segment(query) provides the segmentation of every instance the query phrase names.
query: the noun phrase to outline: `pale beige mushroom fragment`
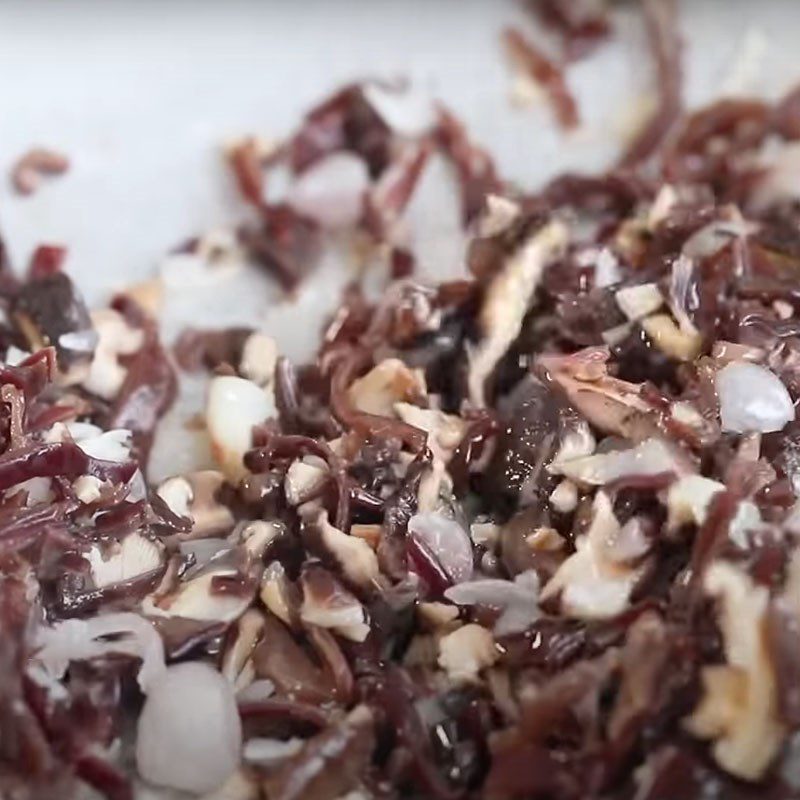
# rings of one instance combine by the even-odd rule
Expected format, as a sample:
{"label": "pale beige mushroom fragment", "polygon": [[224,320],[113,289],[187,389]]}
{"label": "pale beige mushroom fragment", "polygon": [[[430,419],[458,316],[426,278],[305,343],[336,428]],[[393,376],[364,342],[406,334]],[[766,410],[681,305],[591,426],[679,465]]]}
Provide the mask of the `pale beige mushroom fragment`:
{"label": "pale beige mushroom fragment", "polygon": [[298,506],[316,496],[329,479],[330,473],[324,461],[316,456],[305,456],[292,462],[287,471],[284,480],[284,492],[288,503],[292,506]]}
{"label": "pale beige mushroom fragment", "polygon": [[452,681],[459,684],[475,682],[482,670],[492,666],[498,659],[500,655],[490,631],[480,625],[471,623],[461,627],[440,639],[438,661],[439,666],[446,671]]}
{"label": "pale beige mushroom fragment", "polygon": [[259,591],[260,599],[268,610],[290,628],[296,628],[298,623],[300,598],[299,593],[291,583],[282,564],[278,561],[272,561],[264,570]]}
{"label": "pale beige mushroom fragment", "polygon": [[623,611],[628,605],[631,593],[643,573],[643,567],[618,557],[615,547],[617,540],[624,538],[623,529],[616,517],[609,497],[604,491],[598,491],[594,500],[592,521],[587,532],[576,540],[576,551],[564,561],[542,590],[540,599],[544,601],[558,596],[563,613],[569,616],[584,619],[603,619],[612,617]]}
{"label": "pale beige mushroom fragment", "polygon": [[264,619],[262,613],[253,608],[246,610],[237,622],[234,634],[223,654],[221,672],[233,685],[238,692],[251,684],[255,677],[255,672],[251,658],[253,651],[260,640],[264,627]]}
{"label": "pale beige mushroom fragment", "polygon": [[[141,607],[147,616],[167,618],[176,617],[200,621],[228,623],[238,619],[250,606],[255,595],[257,586],[253,576],[242,571],[240,562],[229,557],[229,551],[225,551],[219,556],[211,559],[198,573],[169,586],[164,590],[158,588],[144,599]],[[225,592],[215,591],[215,583],[221,580],[239,580],[245,578],[248,582],[235,592]],[[252,558],[246,568],[249,570],[256,560]]]}
{"label": "pale beige mushroom fragment", "polygon": [[478,221],[478,235],[483,238],[496,236],[509,229],[512,224],[518,219],[521,213],[521,206],[516,202],[503,196],[489,193],[486,198],[486,210]]}
{"label": "pale beige mushroom fragment", "polygon": [[467,423],[462,418],[452,414],[448,414],[437,409],[426,409],[403,402],[395,402],[394,411],[402,421],[428,433],[428,444],[434,456],[447,464],[466,433]]}
{"label": "pale beige mushroom fragment", "polygon": [[330,629],[347,639],[362,643],[370,633],[369,615],[359,600],[350,592],[330,573],[321,567],[315,566],[305,567],[300,579],[303,597],[300,609],[300,618],[305,623]]}
{"label": "pale beige mushroom fragment", "polygon": [[666,497],[666,504],[668,512],[667,527],[674,530],[685,524],[701,525],[705,521],[709,507],[715,495],[726,490],[725,486],[717,481],[698,475],[688,475],[681,478],[669,487]]}
{"label": "pale beige mushroom fragment", "polygon": [[381,416],[394,416],[394,403],[425,397],[427,392],[424,376],[421,370],[411,369],[398,358],[387,358],[379,363],[363,376],[353,381],[348,390],[348,396],[353,406],[360,411]]}
{"label": "pale beige mushroom fragment", "polygon": [[144,334],[142,330],[132,327],[122,314],[112,309],[101,309],[91,312],[92,325],[98,337],[97,343],[87,377],[82,381],[82,385],[88,392],[107,400],[115,398],[122,386],[127,375],[127,369],[118,360],[120,356],[131,355],[139,350],[144,342]]}
{"label": "pale beige mushroom fragment", "polygon": [[108,485],[96,477],[91,475],[83,475],[74,480],[72,486],[73,490],[80,501],[85,504],[89,504],[97,502],[101,498],[103,488]]}
{"label": "pale beige mushroom fragment", "polygon": [[645,332],[657,348],[668,357],[681,361],[691,361],[699,355],[702,344],[702,337],[699,332],[685,330],[675,323],[670,315],[658,313],[644,318],[640,323]]}
{"label": "pale beige mushroom fragment", "polygon": [[484,546],[489,550],[493,550],[499,542],[502,527],[496,523],[492,522],[473,522],[470,527],[469,533],[473,544]]}
{"label": "pale beige mushroom fragment", "polygon": [[356,523],[351,525],[350,531],[350,535],[360,538],[368,544],[373,550],[377,550],[381,535],[381,525],[374,523]]}
{"label": "pale beige mushroom fragment", "polygon": [[680,476],[691,472],[692,468],[685,456],[670,444],[659,438],[649,438],[634,447],[602,453],[551,464],[550,471],[554,474],[561,475],[582,486],[602,486],[626,477],[652,478],[673,476],[677,479]]}
{"label": "pale beige mushroom fragment", "polygon": [[726,664],[703,667],[702,675],[703,696],[692,714],[684,720],[686,729],[699,738],[713,740],[712,751],[714,758],[723,769],[744,780],[757,780],[763,776],[780,750],[785,732],[779,713],[776,676],[766,639],[766,619],[769,597],[768,588],[756,585],[742,569],[728,562],[716,561],[708,567],[704,580],[705,592],[718,601],[719,625],[723,636]]}
{"label": "pale beige mushroom fragment", "polygon": [[555,488],[551,493],[549,497],[550,506],[558,512],[565,514],[573,512],[577,508],[578,502],[578,489],[575,483],[568,479],[563,479]]}
{"label": "pale beige mushroom fragment", "polygon": [[395,413],[405,422],[428,433],[427,443],[433,456],[431,465],[422,478],[418,494],[418,506],[421,511],[433,511],[438,506],[440,495],[449,493],[451,486],[451,480],[446,466],[466,433],[466,422],[458,416],[447,414],[437,409],[425,409],[406,403],[399,402],[394,405]]}
{"label": "pale beige mushroom fragment", "polygon": [[326,512],[322,511],[317,515],[316,523],[322,545],[335,560],[345,577],[355,584],[365,587],[375,586],[380,578],[378,559],[374,550],[364,539],[345,533],[330,523]]}
{"label": "pale beige mushroom fragment", "polygon": [[[597,429],[606,433],[617,434],[635,442],[642,441],[658,431],[657,419],[651,407],[643,398],[641,392],[643,384],[635,384],[611,376],[608,371],[609,347],[591,347],[569,355],[542,355],[537,358],[537,365],[547,376],[549,380],[563,391],[572,407]],[[560,461],[564,456],[556,456]]]}
{"label": "pale beige mushroom fragment", "polygon": [[262,332],[253,332],[245,341],[242,350],[239,366],[239,371],[243,377],[262,387],[270,386],[274,379],[275,369],[278,357],[278,347],[276,341]]}
{"label": "pale beige mushroom fragment", "polygon": [[485,384],[497,364],[520,333],[525,315],[546,267],[566,246],[568,239],[568,230],[562,222],[554,220],[539,229],[510,255],[502,269],[489,286],[478,319],[483,337],[475,349],[469,355],[468,389],[470,400],[477,408],[486,405]]}
{"label": "pale beige mushroom fragment", "polygon": [[[666,494],[667,520],[667,529],[673,531],[685,524],[700,526],[706,521],[714,496],[726,490],[724,485],[716,481],[697,475],[685,475],[670,486]],[[736,511],[729,525],[728,538],[739,546],[747,547],[747,533],[762,523],[761,515],[756,504],[749,500],[739,500]]]}
{"label": "pale beige mushroom fragment", "polygon": [[417,603],[416,612],[421,623],[430,630],[445,629],[449,628],[458,619],[459,613],[458,607],[451,604],[434,601]]}
{"label": "pale beige mushroom fragment", "polygon": [[194,539],[214,537],[231,529],[235,521],[231,510],[217,500],[217,494],[225,482],[225,477],[221,472],[214,470],[201,470],[169,478],[159,485],[157,493],[175,515],[189,518],[192,522],[192,530],[188,537]]}
{"label": "pale beige mushroom fragment", "polygon": [[561,550],[565,547],[566,541],[554,528],[546,526],[537,527],[537,528],[525,538],[525,542],[532,550],[542,552],[553,552]]}

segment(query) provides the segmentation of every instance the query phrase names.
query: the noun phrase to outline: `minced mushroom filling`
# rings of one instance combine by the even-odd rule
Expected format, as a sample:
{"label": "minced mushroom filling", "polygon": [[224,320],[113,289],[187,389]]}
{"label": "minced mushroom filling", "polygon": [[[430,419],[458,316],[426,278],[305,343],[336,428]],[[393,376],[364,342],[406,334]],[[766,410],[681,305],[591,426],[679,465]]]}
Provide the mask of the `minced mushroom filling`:
{"label": "minced mushroom filling", "polygon": [[[598,175],[567,174],[529,191],[506,179],[453,113],[372,81],[346,86],[309,112],[292,135],[268,146],[255,136],[242,139],[226,152],[251,217],[237,231],[201,236],[171,255],[155,286],[136,287],[91,312],[64,270],[62,248],[38,248],[25,275],[12,271],[0,241],[0,718],[0,798],[84,797],[87,787],[111,800],[153,796],[215,800],[706,800],[716,798],[786,800],[800,795],[800,332],[797,320],[800,249],[800,187],[784,174],[800,140],[800,93],[777,100],[727,99],[693,112],[683,109],[673,2],[645,0],[642,5],[658,83],[656,108],[615,165]],[[307,363],[290,362],[267,331],[244,327],[183,331],[170,352],[160,339],[154,297],[246,257],[291,290],[314,268],[322,249],[350,238],[365,280],[347,287]],[[416,254],[406,214],[433,157],[451,165],[467,241],[463,277],[432,287],[415,281]],[[148,479],[148,456],[158,422],[172,405],[178,380],[187,372],[206,372],[208,401],[190,422],[212,460],[155,483]],[[531,2],[568,60],[586,56],[610,31],[601,3]],[[510,29],[516,66],[547,91],[560,119],[580,120],[559,65]],[[290,176],[286,198],[273,197],[266,174],[281,166]]]}

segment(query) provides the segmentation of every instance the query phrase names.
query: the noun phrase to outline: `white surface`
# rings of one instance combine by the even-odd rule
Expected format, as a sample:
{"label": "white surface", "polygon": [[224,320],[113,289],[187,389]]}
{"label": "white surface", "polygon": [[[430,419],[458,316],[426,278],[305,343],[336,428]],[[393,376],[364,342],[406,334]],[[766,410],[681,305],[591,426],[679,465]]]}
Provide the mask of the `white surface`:
{"label": "white surface", "polygon": [[[39,240],[62,241],[72,248],[70,268],[96,298],[132,277],[148,275],[163,251],[198,231],[240,218],[241,212],[218,155],[224,139],[253,131],[278,137],[290,132],[304,109],[341,82],[363,75],[410,75],[421,88],[446,100],[465,120],[476,137],[491,147],[504,173],[529,186],[562,169],[600,167],[616,149],[619,124],[627,106],[647,87],[650,69],[642,57],[640,22],[627,8],[614,43],[568,71],[587,125],[567,140],[555,131],[546,105],[515,112],[508,105],[508,73],[498,46],[498,31],[507,20],[527,21],[510,2],[488,0],[327,0],[196,3],[61,1],[0,2],[0,168],[4,173],[15,157],[37,142],[63,150],[73,158],[73,170],[29,199],[12,198],[4,179],[0,193],[0,223],[19,263]],[[800,4],[789,1],[751,2],[695,0],[684,3],[684,27],[691,32],[689,80],[692,100],[709,98],[722,84],[751,20],[768,41],[759,88],[775,93],[800,73],[800,57],[795,45],[800,26]]]}
{"label": "white surface", "polygon": [[[641,20],[630,3],[621,7],[614,43],[569,69],[568,80],[578,98],[585,125],[566,139],[554,126],[546,103],[515,111],[508,102],[509,74],[497,40],[503,24],[514,20],[536,35],[533,26],[511,0],[363,0],[174,2],[74,0],[0,2],[0,227],[20,268],[37,242],[62,242],[70,247],[69,268],[93,303],[103,300],[114,288],[152,275],[163,252],[198,232],[242,220],[244,213],[219,155],[222,141],[248,132],[281,138],[293,129],[305,109],[341,83],[362,76],[410,76],[418,89],[443,99],[463,118],[472,134],[496,155],[502,174],[530,188],[561,170],[602,168],[616,153],[625,119],[650,86],[650,61],[644,60]],[[683,27],[688,33],[688,99],[695,104],[715,96],[738,71],[740,85],[775,96],[800,76],[800,3],[778,0],[684,0]],[[296,304],[287,304],[265,278],[250,271],[181,299],[171,298],[166,311],[168,337],[185,323],[258,323],[274,334],[288,355],[298,358],[314,344],[322,311],[334,303],[345,273],[329,263],[301,292]],[[459,252],[450,241],[456,208],[441,200],[446,172],[434,163],[426,191],[410,216],[424,247],[426,273],[459,272]],[[48,183],[32,198],[13,196],[5,176],[13,160],[35,143],[68,152],[74,164],[67,176]],[[734,69],[736,54],[745,50],[764,56]],[[197,410],[195,398],[176,414]]]}

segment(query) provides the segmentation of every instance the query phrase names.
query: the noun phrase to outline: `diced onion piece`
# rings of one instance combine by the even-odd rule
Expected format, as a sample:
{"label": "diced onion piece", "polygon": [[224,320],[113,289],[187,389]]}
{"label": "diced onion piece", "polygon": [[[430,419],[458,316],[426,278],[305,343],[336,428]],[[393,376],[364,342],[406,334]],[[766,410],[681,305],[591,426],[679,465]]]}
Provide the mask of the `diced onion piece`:
{"label": "diced onion piece", "polygon": [[132,444],[132,435],[130,431],[125,429],[115,429],[104,431],[94,424],[74,421],[66,423],[56,423],[45,433],[45,440],[49,442],[61,442],[71,438],[83,452],[92,457],[102,460],[118,462],[124,462],[130,460],[130,452]]}
{"label": "diced onion piece", "polygon": [[764,366],[738,360],[724,367],[716,374],[716,387],[719,398],[722,430],[738,433],[757,432],[765,433],[778,431],[795,418],[794,405],[787,389],[779,377]]}
{"label": "diced onion piece", "polygon": [[[34,657],[52,678],[61,678],[71,661],[86,660],[114,653],[119,653],[141,658],[142,662],[138,677],[139,684],[145,692],[165,669],[163,645],[160,637],[151,624],[138,614],[125,612],[100,615],[83,620],[71,619],[61,621],[50,627],[41,627],[36,631]],[[110,636],[115,636],[113,640],[105,640]]]}
{"label": "diced onion piece", "polygon": [[26,506],[30,507],[41,503],[52,502],[54,495],[51,489],[51,479],[47,477],[34,477],[21,482],[17,484],[9,490],[7,497],[11,497],[23,491],[27,494]]}
{"label": "diced onion piece", "polygon": [[675,421],[690,428],[700,429],[705,425],[705,420],[698,410],[692,404],[687,401],[676,401],[671,404],[670,414]]}
{"label": "diced onion piece", "polygon": [[558,449],[551,463],[548,467],[548,471],[556,475],[559,464],[592,455],[596,447],[596,441],[588,424],[581,419],[575,426],[568,429],[561,438]]}
{"label": "diced onion piece", "polygon": [[78,446],[88,455],[95,458],[108,461],[123,462],[130,459],[130,449],[132,445],[132,435],[130,431],[122,429],[117,429],[104,432],[93,438],[77,441]]}
{"label": "diced onion piece", "polygon": [[220,786],[238,767],[242,745],[242,729],[232,685],[219,672],[203,662],[188,662],[169,667],[151,688],[138,722],[136,749],[137,768],[142,777],[154,784],[196,793],[210,792]]}
{"label": "diced onion piece", "polygon": [[554,528],[547,526],[539,526],[525,537],[525,544],[532,550],[538,552],[554,552],[562,550],[564,548],[566,541]]}
{"label": "diced onion piece", "polygon": [[252,702],[267,699],[275,694],[275,687],[273,682],[267,679],[257,679],[245,687],[237,691],[237,699],[240,703],[247,702]]}
{"label": "diced onion piece", "polygon": [[[667,528],[674,530],[685,524],[702,525],[706,520],[711,503],[715,495],[726,490],[725,486],[718,482],[698,475],[683,476],[682,478],[670,486],[666,496],[666,502],[668,514]],[[749,500],[740,500],[737,506],[736,512],[729,524],[728,533],[730,540],[741,547],[747,547],[747,533],[762,524],[762,518],[757,506]]]}
{"label": "diced onion piece", "polygon": [[199,570],[206,566],[211,560],[219,556],[223,553],[231,550],[231,543],[225,538],[213,538],[193,539],[180,542],[180,550],[183,555],[194,557],[193,568]]}
{"label": "diced onion piece", "polygon": [[285,534],[286,528],[284,524],[277,520],[266,521],[262,520],[253,520],[239,524],[237,528],[239,538],[248,557],[253,561],[260,561],[269,545],[277,538]]}
{"label": "diced onion piece", "polygon": [[634,561],[645,555],[651,549],[652,544],[647,534],[645,525],[640,517],[634,516],[625,523],[614,536],[604,543],[604,557],[610,561],[619,564],[626,564]]}
{"label": "diced onion piece", "polygon": [[[652,434],[656,427],[652,407],[642,396],[643,385],[623,381],[608,374],[608,362],[611,353],[609,347],[590,347],[569,355],[540,355],[536,360],[538,366],[566,395],[570,405],[587,421],[603,432],[616,434],[637,442]],[[592,437],[580,435],[587,444],[594,441]],[[559,461],[567,457],[559,453],[554,460]]]}
{"label": "diced onion piece", "polygon": [[442,628],[449,629],[459,616],[459,609],[455,606],[440,602],[419,602],[416,607],[417,614],[420,620],[426,628],[434,630]]}
{"label": "diced onion piece", "polygon": [[727,206],[730,211],[727,219],[715,219],[692,234],[684,243],[682,249],[682,255],[688,258],[696,260],[710,256],[718,252],[736,238],[742,238],[758,231],[758,225],[743,218],[740,212],[733,206]]}
{"label": "diced onion piece", "polygon": [[501,530],[501,526],[493,522],[479,522],[475,521],[470,527],[470,537],[475,545],[481,545],[490,550],[494,549],[499,540]]}
{"label": "diced onion piece", "polygon": [[748,547],[748,538],[747,534],[751,531],[759,527],[763,522],[758,508],[753,502],[746,500],[742,500],[738,503],[736,512],[730,523],[728,533],[730,540],[743,549]]}
{"label": "diced onion piece", "polygon": [[694,261],[683,254],[674,260],[670,271],[669,290],[669,301],[670,309],[681,331],[699,339],[699,333],[690,316],[690,311],[698,305],[697,289],[694,281],[695,268]]}
{"label": "diced onion piece", "polygon": [[304,601],[300,611],[301,619],[306,623],[332,629],[346,639],[357,642],[363,642],[369,634],[370,628],[365,611],[359,603],[354,603],[336,608],[322,608],[318,606],[314,606]]}
{"label": "diced onion piece", "polygon": [[616,304],[629,320],[634,321],[641,319],[657,311],[664,304],[664,299],[656,283],[646,283],[623,288],[617,291],[615,295]]}
{"label": "diced onion piece", "polygon": [[409,534],[420,542],[436,559],[453,583],[460,583],[471,578],[473,571],[473,555],[470,537],[458,522],[440,514],[431,512],[416,514],[410,519],[408,525]]}
{"label": "diced onion piece", "polygon": [[673,475],[677,476],[687,472],[687,466],[676,451],[660,439],[650,438],[633,448],[596,454],[551,465],[553,473],[563,475],[580,484],[597,485],[604,485],[628,477],[646,478]]}
{"label": "diced onion piece", "polygon": [[248,665],[252,670],[251,656],[254,649],[262,636],[264,627],[264,617],[261,611],[250,607],[236,623],[233,636],[229,633],[226,639],[221,665],[221,672],[231,683],[237,691],[252,683],[252,674],[248,669]]}
{"label": "diced onion piece", "polygon": [[458,605],[482,605],[502,611],[494,626],[494,634],[500,636],[523,632],[539,617],[538,600],[539,582],[537,573],[532,569],[516,576],[514,580],[484,579],[462,583],[447,589],[444,594],[447,599]]}
{"label": "diced onion piece", "polygon": [[246,473],[243,463],[243,456],[252,446],[252,428],[276,413],[272,397],[260,387],[251,381],[233,376],[220,376],[211,380],[206,411],[206,423],[211,439],[214,456],[229,480],[236,481]]}
{"label": "diced onion piece", "polygon": [[161,567],[163,556],[163,546],[135,531],[124,537],[121,542],[109,548],[94,545],[85,555],[91,566],[92,576],[96,587],[102,587],[128,580]]}
{"label": "diced onion piece", "polygon": [[594,266],[594,283],[596,287],[601,288],[619,283],[622,278],[619,260],[609,248],[605,247],[600,250],[597,256]]}
{"label": "diced onion piece", "polygon": [[293,591],[293,586],[287,576],[284,568],[279,561],[273,561],[265,567],[259,592],[260,599],[268,610],[290,628],[294,626],[298,611],[299,597]]}

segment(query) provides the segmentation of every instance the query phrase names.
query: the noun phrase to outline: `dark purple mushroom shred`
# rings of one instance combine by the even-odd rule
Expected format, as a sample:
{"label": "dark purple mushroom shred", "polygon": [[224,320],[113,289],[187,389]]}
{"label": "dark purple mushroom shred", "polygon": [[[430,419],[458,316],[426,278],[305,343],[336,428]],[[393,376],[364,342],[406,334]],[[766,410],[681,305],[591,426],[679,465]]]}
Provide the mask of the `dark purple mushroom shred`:
{"label": "dark purple mushroom shred", "polygon": [[524,5],[534,13],[546,29],[552,32],[559,38],[565,58],[570,62],[587,57],[605,40],[611,35],[612,29],[608,5],[604,0],[526,0]]}

